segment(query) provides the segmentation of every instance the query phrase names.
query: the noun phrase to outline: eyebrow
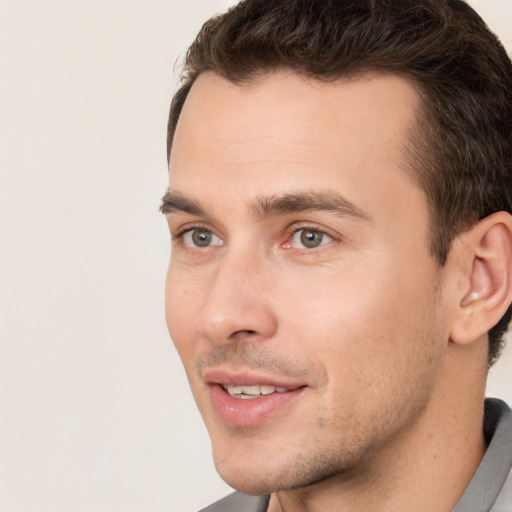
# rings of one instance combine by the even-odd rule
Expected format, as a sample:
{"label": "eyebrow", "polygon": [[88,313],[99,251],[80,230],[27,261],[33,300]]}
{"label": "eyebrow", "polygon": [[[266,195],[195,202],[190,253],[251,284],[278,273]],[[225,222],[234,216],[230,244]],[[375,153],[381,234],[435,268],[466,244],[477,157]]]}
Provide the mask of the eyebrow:
{"label": "eyebrow", "polygon": [[[250,204],[250,211],[257,217],[263,218],[278,215],[317,211],[332,212],[341,217],[350,217],[363,220],[370,221],[371,217],[365,212],[340,195],[331,191],[301,191],[256,198],[255,202]],[[203,208],[196,202],[186,197],[180,192],[168,190],[163,196],[160,210],[164,215],[173,213],[182,212],[205,217],[209,216]]]}
{"label": "eyebrow", "polygon": [[340,195],[331,191],[303,191],[257,198],[256,202],[251,207],[253,213],[259,217],[267,217],[272,215],[298,213],[309,211],[315,211],[332,212],[342,217],[351,217],[358,219],[370,221],[370,217],[368,214]]}
{"label": "eyebrow", "polygon": [[159,211],[165,215],[173,213],[182,212],[200,216],[207,216],[206,211],[195,202],[187,198],[179,192],[167,190],[162,198],[162,202]]}

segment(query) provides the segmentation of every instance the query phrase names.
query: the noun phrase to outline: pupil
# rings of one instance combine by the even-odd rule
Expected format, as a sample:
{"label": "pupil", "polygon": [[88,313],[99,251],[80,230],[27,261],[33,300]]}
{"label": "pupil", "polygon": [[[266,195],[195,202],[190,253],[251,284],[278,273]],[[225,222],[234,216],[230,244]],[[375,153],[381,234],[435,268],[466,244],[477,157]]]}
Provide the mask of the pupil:
{"label": "pupil", "polygon": [[193,232],[192,237],[193,241],[196,246],[203,247],[208,246],[211,240],[212,235],[210,232],[206,231],[200,231],[198,230]]}
{"label": "pupil", "polygon": [[313,248],[319,246],[322,241],[323,236],[322,233],[310,230],[303,230],[301,237],[301,241],[305,247],[309,248]]}

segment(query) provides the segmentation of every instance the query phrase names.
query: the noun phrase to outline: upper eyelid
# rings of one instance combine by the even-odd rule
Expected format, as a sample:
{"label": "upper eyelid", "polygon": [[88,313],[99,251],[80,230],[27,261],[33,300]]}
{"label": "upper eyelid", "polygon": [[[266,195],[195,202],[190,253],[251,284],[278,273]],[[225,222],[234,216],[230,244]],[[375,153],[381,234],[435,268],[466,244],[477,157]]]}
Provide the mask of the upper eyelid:
{"label": "upper eyelid", "polygon": [[173,232],[171,229],[171,234],[173,238],[177,238],[190,231],[198,229],[210,232],[220,237],[215,231],[205,224],[201,222],[192,222],[183,225],[177,228]]}
{"label": "upper eyelid", "polygon": [[[306,248],[302,249],[297,247],[294,248],[297,250],[305,250],[308,252],[313,252],[319,250],[324,246],[328,244],[340,242],[342,237],[330,234],[327,230],[322,229],[318,229],[306,226],[295,229],[290,233],[283,243],[283,245],[289,245],[294,236],[295,236],[302,231],[308,231],[320,233],[321,235],[329,238],[330,240],[315,247],[311,248]],[[289,249],[289,247],[286,248]]]}
{"label": "upper eyelid", "polygon": [[[287,239],[297,232],[303,230],[310,230],[325,234],[334,240],[339,240],[343,238],[339,233],[320,224],[308,221],[295,221],[285,228],[284,233],[278,237],[281,238]],[[178,239],[188,232],[197,229],[208,231],[226,242],[226,238],[209,224],[202,221],[191,221],[180,226],[174,230],[171,229],[171,235],[172,239]]]}
{"label": "upper eyelid", "polygon": [[288,227],[286,231],[289,235],[291,235],[299,231],[306,230],[316,231],[325,234],[334,239],[338,239],[342,238],[340,234],[331,229],[313,222],[314,223],[304,221],[304,222],[298,221],[300,222],[295,222]]}
{"label": "upper eyelid", "polygon": [[308,231],[322,234],[327,236],[332,239],[336,238],[327,231],[328,230],[319,229],[311,227],[301,227],[292,231],[291,234],[294,235],[300,232],[304,231]]}

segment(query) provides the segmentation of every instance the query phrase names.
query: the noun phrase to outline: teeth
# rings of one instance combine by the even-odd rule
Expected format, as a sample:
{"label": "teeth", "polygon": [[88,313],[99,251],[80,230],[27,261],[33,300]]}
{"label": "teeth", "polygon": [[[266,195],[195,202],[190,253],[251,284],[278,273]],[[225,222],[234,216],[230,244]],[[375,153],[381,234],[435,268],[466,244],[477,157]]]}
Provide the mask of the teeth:
{"label": "teeth", "polygon": [[271,394],[275,392],[282,393],[290,391],[290,389],[282,387],[277,387],[265,385],[235,386],[229,386],[223,385],[223,387],[232,397],[244,399],[248,399],[257,398],[262,395],[267,395]]}
{"label": "teeth", "polygon": [[276,388],[272,386],[268,386],[264,385],[265,386],[260,386],[260,391],[259,391],[261,395],[266,395],[274,393],[276,390]]}

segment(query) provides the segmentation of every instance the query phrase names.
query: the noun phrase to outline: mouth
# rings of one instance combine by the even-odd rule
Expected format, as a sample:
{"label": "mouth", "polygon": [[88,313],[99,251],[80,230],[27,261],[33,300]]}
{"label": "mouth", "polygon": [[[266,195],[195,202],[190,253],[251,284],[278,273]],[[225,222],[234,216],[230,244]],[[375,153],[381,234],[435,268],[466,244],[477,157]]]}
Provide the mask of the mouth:
{"label": "mouth", "polygon": [[266,396],[270,395],[274,393],[286,393],[293,390],[285,387],[265,385],[232,386],[230,386],[223,384],[222,387],[232,397],[239,399],[256,399],[262,396]]}
{"label": "mouth", "polygon": [[281,379],[275,379],[252,375],[235,375],[209,371],[204,377],[210,390],[210,402],[214,413],[221,422],[231,427],[254,427],[262,424],[271,419],[286,418],[285,414],[290,412],[294,402],[300,397],[309,386],[301,383],[277,382]]}

